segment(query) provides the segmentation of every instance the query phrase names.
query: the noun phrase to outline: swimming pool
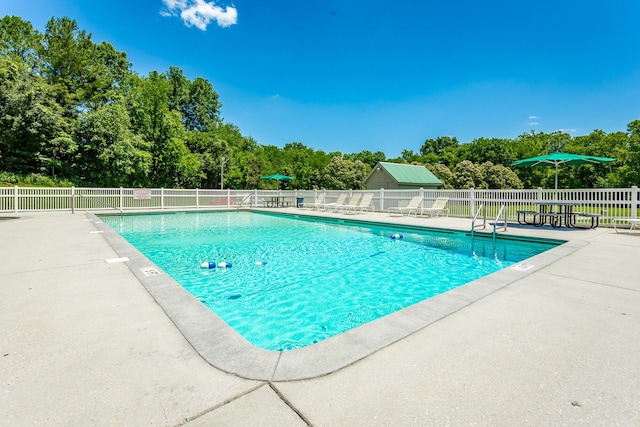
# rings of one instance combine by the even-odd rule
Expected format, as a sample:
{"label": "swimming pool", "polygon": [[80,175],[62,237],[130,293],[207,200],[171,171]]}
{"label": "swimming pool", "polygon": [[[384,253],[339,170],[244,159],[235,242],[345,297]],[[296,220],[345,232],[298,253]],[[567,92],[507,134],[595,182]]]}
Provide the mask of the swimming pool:
{"label": "swimming pool", "polygon": [[[558,243],[479,238],[472,240],[463,232],[401,228],[384,225],[343,222],[240,211],[221,212],[111,216],[102,216],[103,220],[255,346],[269,350],[289,350],[307,346],[404,308],[509,266],[553,247]],[[231,262],[233,268],[201,269],[202,262]],[[403,239],[390,239],[393,234],[402,234]]]}

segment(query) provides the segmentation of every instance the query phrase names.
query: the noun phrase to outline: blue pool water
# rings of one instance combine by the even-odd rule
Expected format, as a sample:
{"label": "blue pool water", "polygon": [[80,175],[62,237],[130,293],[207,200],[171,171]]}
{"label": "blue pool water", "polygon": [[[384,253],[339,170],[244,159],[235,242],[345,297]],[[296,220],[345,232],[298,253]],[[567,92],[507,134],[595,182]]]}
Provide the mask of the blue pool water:
{"label": "blue pool water", "polygon": [[[314,220],[289,216],[234,211],[230,212],[103,216],[102,220],[121,235],[255,346],[270,350],[286,350],[304,347],[363,324],[512,265],[555,246],[551,243],[481,238],[470,239],[464,232],[428,231],[345,222]],[[201,269],[202,262],[231,262],[232,268]],[[404,235],[402,240],[389,238],[397,233]]]}

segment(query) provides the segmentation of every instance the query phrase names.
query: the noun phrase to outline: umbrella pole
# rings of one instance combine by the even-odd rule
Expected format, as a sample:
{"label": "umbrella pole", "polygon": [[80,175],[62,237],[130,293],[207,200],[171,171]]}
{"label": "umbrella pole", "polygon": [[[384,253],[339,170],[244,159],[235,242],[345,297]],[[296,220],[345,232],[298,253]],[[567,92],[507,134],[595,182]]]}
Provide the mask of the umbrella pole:
{"label": "umbrella pole", "polygon": [[555,200],[559,199],[558,198],[557,196],[558,182],[558,165],[556,162],[555,167]]}

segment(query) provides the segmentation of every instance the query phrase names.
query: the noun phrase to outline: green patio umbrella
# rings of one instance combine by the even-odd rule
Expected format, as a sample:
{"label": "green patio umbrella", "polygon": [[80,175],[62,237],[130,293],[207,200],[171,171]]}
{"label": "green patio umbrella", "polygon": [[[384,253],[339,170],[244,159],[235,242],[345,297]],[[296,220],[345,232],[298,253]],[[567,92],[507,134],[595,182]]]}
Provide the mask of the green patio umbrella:
{"label": "green patio umbrella", "polygon": [[558,179],[558,170],[559,166],[567,165],[571,166],[593,164],[604,164],[614,162],[615,158],[600,157],[557,152],[551,154],[518,160],[511,163],[511,166],[525,167],[544,166],[555,167],[555,188],[557,191]]}
{"label": "green patio umbrella", "polygon": [[279,181],[292,181],[296,179],[295,177],[292,177],[280,174],[273,174],[275,175],[270,175],[261,177],[261,180],[274,180],[278,181],[277,185],[279,188]]}

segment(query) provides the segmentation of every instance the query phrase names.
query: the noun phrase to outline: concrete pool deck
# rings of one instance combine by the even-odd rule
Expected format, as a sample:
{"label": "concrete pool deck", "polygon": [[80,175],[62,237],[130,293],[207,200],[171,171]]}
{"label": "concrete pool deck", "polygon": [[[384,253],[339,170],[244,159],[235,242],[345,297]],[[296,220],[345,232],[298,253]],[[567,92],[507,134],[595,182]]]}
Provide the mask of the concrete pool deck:
{"label": "concrete pool deck", "polygon": [[[105,240],[103,231],[84,213],[54,212],[7,214],[21,219],[0,221],[0,381],[0,425],[188,425],[492,425],[640,425],[640,272],[640,232],[618,234],[608,227],[591,230],[538,228],[510,225],[506,234],[569,240],[576,249],[487,295],[343,368],[319,377],[296,381],[250,380],[226,373],[205,363],[125,263],[105,263],[121,255]],[[379,213],[339,217],[466,230],[471,226],[469,219],[392,217]],[[278,209],[282,212],[303,213],[295,209]]]}

